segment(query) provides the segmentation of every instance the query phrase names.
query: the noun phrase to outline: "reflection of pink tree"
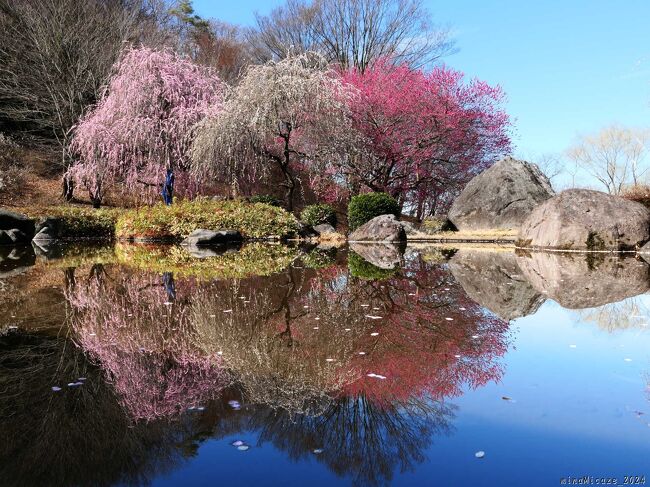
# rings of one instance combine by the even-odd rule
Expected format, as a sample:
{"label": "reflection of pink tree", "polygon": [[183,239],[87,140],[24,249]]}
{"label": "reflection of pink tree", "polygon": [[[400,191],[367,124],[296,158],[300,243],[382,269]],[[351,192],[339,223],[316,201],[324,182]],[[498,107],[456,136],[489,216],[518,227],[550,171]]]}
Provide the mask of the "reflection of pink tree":
{"label": "reflection of pink tree", "polygon": [[123,404],[134,418],[150,420],[157,417],[173,415],[188,407],[195,406],[215,397],[228,382],[219,355],[205,354],[197,344],[196,335],[183,302],[194,286],[184,286],[174,302],[169,301],[170,296],[161,283],[159,275],[130,275],[122,273],[111,280],[108,276],[98,275],[67,290],[67,297],[74,310],[72,323],[79,343],[93,358],[100,362],[109,380],[113,382]]}
{"label": "reflection of pink tree", "polygon": [[[327,270],[330,280],[314,280],[310,293],[304,298],[311,308],[319,311],[319,334],[326,327],[335,328],[342,341],[340,350],[349,350],[349,358],[345,373],[349,377],[359,377],[342,389],[343,394],[362,395],[381,402],[406,401],[410,397],[425,395],[438,399],[462,394],[463,387],[479,387],[492,380],[498,380],[503,373],[498,360],[506,351],[508,342],[508,323],[484,312],[476,303],[471,301],[446,268],[415,259],[392,278],[375,282],[346,277],[341,273],[337,276],[331,276],[331,269]],[[366,375],[377,374],[380,378]]]}

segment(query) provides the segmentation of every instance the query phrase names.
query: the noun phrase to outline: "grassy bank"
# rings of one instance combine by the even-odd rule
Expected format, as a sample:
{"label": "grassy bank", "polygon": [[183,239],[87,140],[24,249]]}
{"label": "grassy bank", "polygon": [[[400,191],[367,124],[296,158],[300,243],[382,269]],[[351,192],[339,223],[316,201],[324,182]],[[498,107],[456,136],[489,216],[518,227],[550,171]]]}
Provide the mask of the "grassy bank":
{"label": "grassy bank", "polygon": [[160,204],[131,209],[113,208],[95,210],[87,206],[73,206],[27,207],[14,209],[37,220],[47,217],[52,217],[58,219],[61,238],[67,240],[91,239],[104,240],[123,239],[127,240],[142,239],[180,241],[194,230],[199,228],[211,230],[232,229],[240,231],[245,238],[254,239],[279,238],[291,234],[297,230],[297,220],[293,215],[280,208],[262,203],[249,203],[241,201],[216,201],[205,199],[197,199],[192,201],[180,201],[171,206]]}

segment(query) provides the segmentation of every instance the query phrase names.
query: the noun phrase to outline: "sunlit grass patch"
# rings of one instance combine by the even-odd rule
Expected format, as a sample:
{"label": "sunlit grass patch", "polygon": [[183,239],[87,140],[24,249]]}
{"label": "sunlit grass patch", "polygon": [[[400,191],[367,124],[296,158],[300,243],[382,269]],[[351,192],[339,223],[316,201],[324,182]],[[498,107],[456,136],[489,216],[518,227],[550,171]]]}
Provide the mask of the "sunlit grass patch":
{"label": "sunlit grass patch", "polygon": [[121,239],[141,238],[162,239],[181,239],[186,237],[193,231],[200,228],[211,230],[231,229],[240,231],[245,238],[255,238],[281,237],[297,231],[297,221],[295,217],[283,209],[263,203],[249,203],[237,200],[218,201],[202,198],[190,201],[179,201],[169,207],[161,203],[122,212],[117,221],[116,230],[117,237]]}

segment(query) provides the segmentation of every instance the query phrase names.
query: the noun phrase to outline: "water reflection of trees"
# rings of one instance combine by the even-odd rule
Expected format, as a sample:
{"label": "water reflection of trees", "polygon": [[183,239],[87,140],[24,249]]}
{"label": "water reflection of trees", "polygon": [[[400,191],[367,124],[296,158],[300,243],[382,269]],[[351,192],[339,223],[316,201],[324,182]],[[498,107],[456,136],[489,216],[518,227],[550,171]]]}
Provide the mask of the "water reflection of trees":
{"label": "water reflection of trees", "polygon": [[262,409],[251,416],[249,427],[258,431],[260,444],[268,442],[288,454],[289,458],[298,461],[314,456],[313,451],[324,450],[316,458],[339,476],[350,477],[355,485],[371,485],[387,483],[391,480],[396,469],[402,472],[409,471],[424,460],[424,451],[433,437],[449,433],[454,407],[444,403],[415,397],[386,406],[379,405],[364,396],[346,396],[333,401],[321,415],[304,415],[294,416],[285,411]]}
{"label": "water reflection of trees", "polygon": [[[192,418],[176,422],[160,421],[147,424],[134,424],[118,401],[113,388],[102,379],[103,372],[87,360],[84,354],[67,339],[55,336],[31,335],[11,332],[0,337],[0,430],[3,440],[0,445],[0,483],[6,486],[49,485],[107,486],[122,483],[137,485],[146,484],[155,476],[172,470],[191,453],[184,445],[191,445],[199,431]],[[76,388],[67,388],[66,384],[85,376],[86,385]],[[63,389],[55,394],[51,388],[57,384]]]}
{"label": "water reflection of trees", "polygon": [[244,404],[240,415],[248,418],[245,428],[258,431],[261,442],[269,441],[298,460],[317,448],[325,449],[318,458],[334,471],[363,483],[380,483],[390,479],[395,469],[408,470],[423,459],[423,452],[434,436],[448,430],[453,411],[444,400],[461,393],[465,387],[477,387],[502,376],[498,358],[507,350],[508,324],[485,312],[468,297],[446,268],[412,255],[403,269],[386,279],[372,281],[352,276],[347,267],[334,264],[316,269],[293,267],[269,277],[207,281],[130,271],[115,266],[99,267],[89,274],[69,276],[66,295],[71,307],[71,321],[74,339],[102,369],[106,380],[113,384],[117,399],[134,420],[176,417],[190,406],[220,404],[228,394]]}

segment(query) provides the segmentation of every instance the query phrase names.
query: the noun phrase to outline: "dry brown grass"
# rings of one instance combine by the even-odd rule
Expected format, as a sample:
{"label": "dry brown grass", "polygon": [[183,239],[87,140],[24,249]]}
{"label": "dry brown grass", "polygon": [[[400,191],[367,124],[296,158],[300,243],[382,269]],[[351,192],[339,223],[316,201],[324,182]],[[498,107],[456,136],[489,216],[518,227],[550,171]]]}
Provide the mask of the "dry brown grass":
{"label": "dry brown grass", "polygon": [[319,239],[320,242],[335,245],[343,245],[348,240],[343,234],[336,232],[328,232],[320,234]]}
{"label": "dry brown grass", "polygon": [[429,234],[418,233],[410,237],[409,240],[414,241],[447,242],[475,242],[479,243],[506,242],[514,242],[517,237],[518,231],[510,229],[490,229],[488,230],[466,231],[447,231],[429,235]]}

